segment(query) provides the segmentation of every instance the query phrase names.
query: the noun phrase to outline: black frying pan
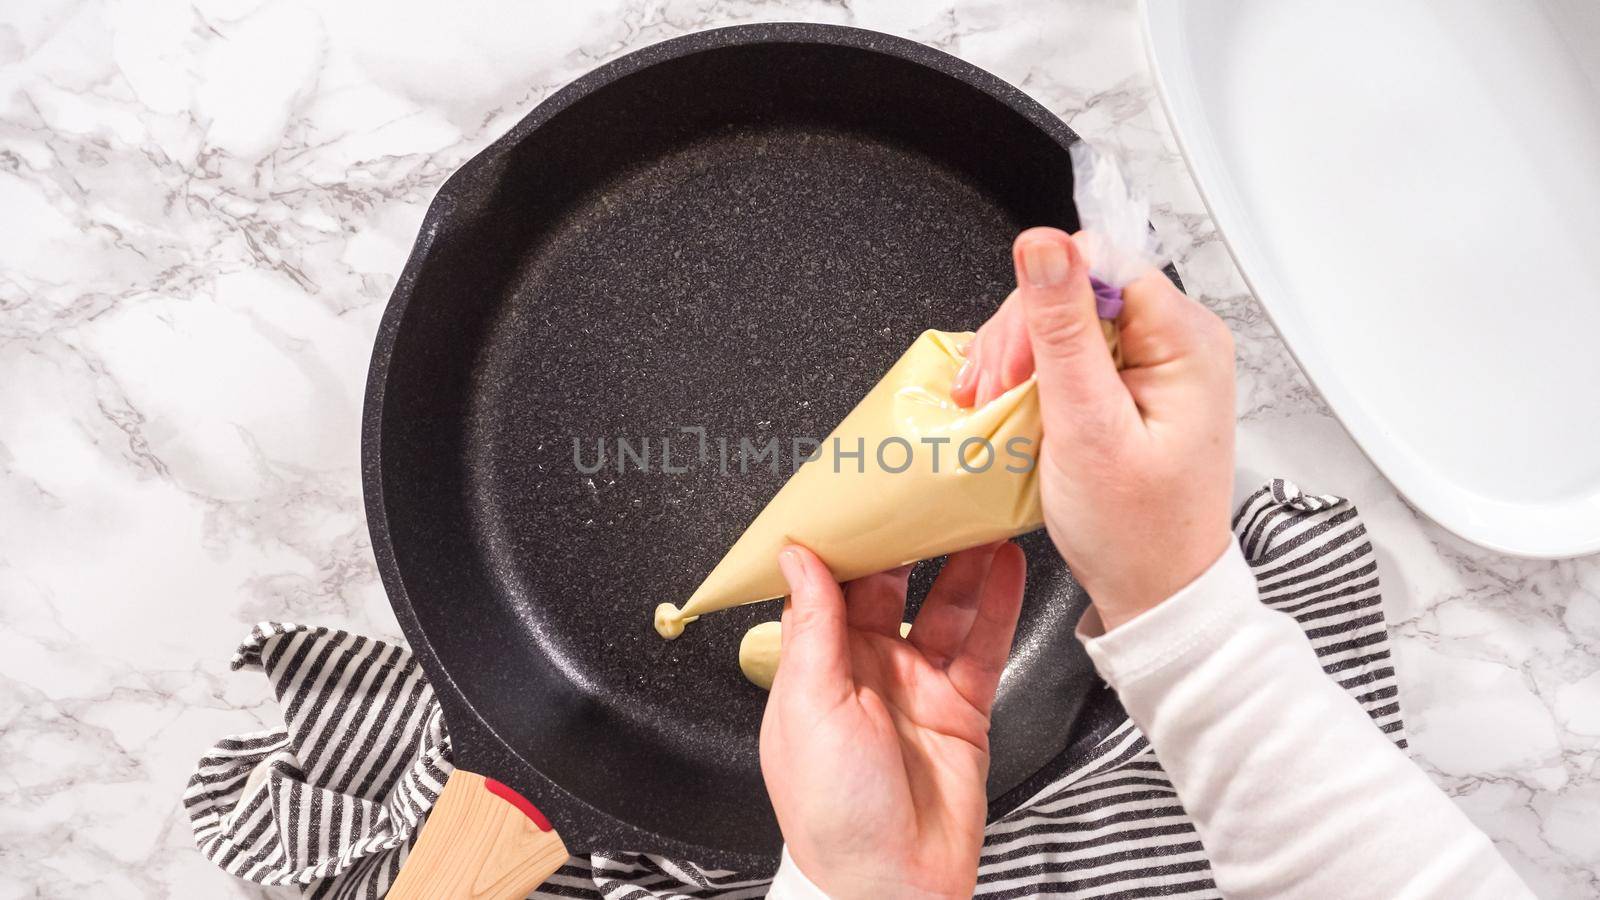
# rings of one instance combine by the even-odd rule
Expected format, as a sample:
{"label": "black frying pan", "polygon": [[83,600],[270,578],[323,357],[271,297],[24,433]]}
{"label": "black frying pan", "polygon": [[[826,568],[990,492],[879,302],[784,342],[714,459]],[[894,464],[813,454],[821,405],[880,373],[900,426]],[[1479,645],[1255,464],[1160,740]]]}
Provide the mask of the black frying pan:
{"label": "black frying pan", "polygon": [[[1068,147],[1076,135],[1017,89],[947,54],[884,34],[839,27],[780,23],[715,30],[664,42],[609,63],[557,93],[448,180],[434,201],[381,324],[367,388],[363,441],[365,495],[375,554],[396,615],[442,702],[459,767],[490,776],[537,804],[573,850],[643,849],[750,872],[771,870],[782,842],[759,776],[756,735],[766,695],[743,681],[735,663],[738,640],[751,623],[778,617],[778,604],[756,604],[706,618],[675,642],[662,642],[650,625],[655,605],[685,599],[787,475],[723,475],[713,463],[675,475],[614,468],[585,476],[574,463],[575,438],[592,465],[595,440],[672,440],[674,466],[696,454],[691,425],[734,439],[825,435],[924,328],[976,329],[1013,286],[1009,243],[1027,225],[1075,226]],[[992,814],[1004,813],[1075,762],[1122,715],[1070,633],[1086,599],[1042,533],[1021,539],[1029,559],[1028,593],[1013,655],[993,710]],[[913,598],[925,590],[938,564],[924,563],[913,578]]]}

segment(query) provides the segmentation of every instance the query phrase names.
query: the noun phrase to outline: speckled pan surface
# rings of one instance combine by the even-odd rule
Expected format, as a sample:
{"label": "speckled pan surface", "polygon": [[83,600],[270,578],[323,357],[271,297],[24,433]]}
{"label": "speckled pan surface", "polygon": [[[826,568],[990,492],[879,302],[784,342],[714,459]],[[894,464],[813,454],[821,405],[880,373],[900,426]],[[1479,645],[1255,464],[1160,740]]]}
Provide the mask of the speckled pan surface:
{"label": "speckled pan surface", "polygon": [[[383,320],[370,370],[363,433],[364,488],[374,551],[398,618],[442,698],[460,765],[510,783],[545,810],[574,850],[638,848],[748,870],[771,866],[781,842],[758,772],[757,733],[764,697],[736,668],[737,643],[750,623],[777,617],[777,604],[758,604],[702,620],[677,642],[661,642],[649,623],[656,602],[683,599],[786,477],[761,466],[743,475],[698,462],[693,426],[737,442],[824,436],[923,328],[975,329],[1010,289],[1009,240],[1029,224],[1074,227],[1067,127],[1015,88],[945,53],[871,31],[780,23],[709,31],[655,45],[607,64],[560,91],[448,180],[433,203]],[[1085,598],[1041,533],[1024,538],[1031,580],[1016,648],[995,708],[990,796],[998,813],[1065,768],[1120,713],[1070,633]],[[574,458],[575,439],[592,466],[597,440],[650,438],[652,466],[583,473]],[[686,472],[661,472],[662,441]],[[937,565],[919,566],[912,595],[924,591]]]}

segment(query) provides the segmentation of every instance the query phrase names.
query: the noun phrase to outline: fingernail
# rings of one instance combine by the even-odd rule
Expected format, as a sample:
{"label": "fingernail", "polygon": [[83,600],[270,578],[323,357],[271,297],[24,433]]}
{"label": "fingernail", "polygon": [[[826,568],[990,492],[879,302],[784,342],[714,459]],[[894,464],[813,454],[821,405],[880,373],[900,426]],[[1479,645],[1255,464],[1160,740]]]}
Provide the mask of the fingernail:
{"label": "fingernail", "polygon": [[1021,249],[1022,264],[1025,276],[1034,288],[1047,288],[1065,284],[1069,273],[1070,263],[1065,249],[1059,242],[1052,240],[1040,239],[1027,242]]}
{"label": "fingernail", "polygon": [[802,587],[805,577],[803,564],[797,551],[791,548],[786,548],[780,552],[778,561],[781,570],[792,591]]}
{"label": "fingernail", "polygon": [[952,393],[960,393],[967,389],[975,377],[977,369],[972,359],[968,358],[959,369],[952,386]]}

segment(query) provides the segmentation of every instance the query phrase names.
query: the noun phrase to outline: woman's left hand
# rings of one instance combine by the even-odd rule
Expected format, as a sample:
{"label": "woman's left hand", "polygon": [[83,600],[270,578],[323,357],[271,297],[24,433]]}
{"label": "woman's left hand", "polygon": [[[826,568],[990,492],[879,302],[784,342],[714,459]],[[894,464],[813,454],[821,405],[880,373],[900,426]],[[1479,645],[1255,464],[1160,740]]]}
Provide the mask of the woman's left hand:
{"label": "woman's left hand", "polygon": [[779,559],[792,593],[783,612],[781,661],[761,726],[761,769],[790,854],[802,872],[831,897],[971,897],[974,887],[986,813],[989,713],[1014,635],[1025,581],[1025,557],[1017,546],[1005,541],[951,555],[905,639],[899,635],[910,567],[860,579],[841,589],[823,563],[807,549],[791,546]]}

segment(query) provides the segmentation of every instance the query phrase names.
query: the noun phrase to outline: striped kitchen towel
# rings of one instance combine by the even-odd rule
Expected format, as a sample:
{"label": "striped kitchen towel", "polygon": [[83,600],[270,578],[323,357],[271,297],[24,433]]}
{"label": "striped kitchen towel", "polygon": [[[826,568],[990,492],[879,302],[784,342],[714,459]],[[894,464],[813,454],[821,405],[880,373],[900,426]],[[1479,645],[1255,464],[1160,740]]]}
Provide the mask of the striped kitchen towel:
{"label": "striped kitchen towel", "polygon": [[[403,647],[324,628],[265,622],[255,629],[233,659],[233,666],[265,672],[283,712],[284,728],[226,738],[202,758],[183,798],[200,851],[222,869],[260,884],[294,885],[311,898],[380,898],[393,879],[451,768],[449,741],[438,705],[417,663]],[[1202,844],[1147,741],[1129,720],[1103,738],[1090,759],[988,826],[977,895],[1003,899],[1044,894],[1079,897],[1218,896]],[[1354,508],[1340,497],[1307,494],[1279,478],[1256,490],[1237,513],[1232,524],[1260,587],[1263,602],[1294,617],[1315,649],[1326,673],[1353,696],[1397,746],[1406,746],[1371,542]],[[610,852],[572,859],[533,896],[645,900],[649,898],[745,898],[763,896],[767,880],[649,854]]]}

